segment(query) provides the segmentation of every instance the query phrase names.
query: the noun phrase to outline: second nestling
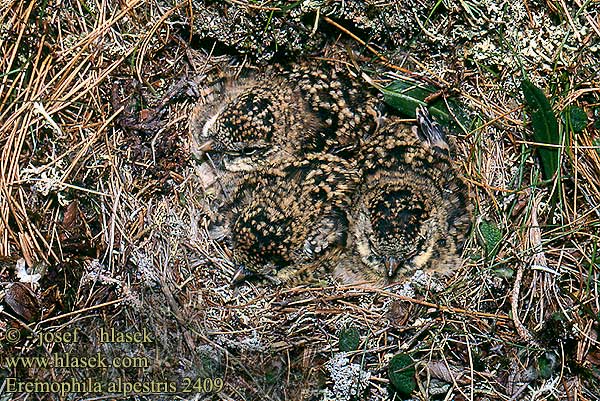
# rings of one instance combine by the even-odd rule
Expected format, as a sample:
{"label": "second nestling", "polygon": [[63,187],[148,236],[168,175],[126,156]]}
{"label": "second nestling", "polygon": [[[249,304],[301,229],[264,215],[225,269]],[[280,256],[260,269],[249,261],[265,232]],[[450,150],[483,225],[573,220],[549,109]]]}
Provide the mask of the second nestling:
{"label": "second nestling", "polygon": [[355,167],[349,162],[330,154],[308,154],[302,159],[291,158],[279,161],[247,174],[242,181],[233,197],[232,203],[231,232],[234,260],[238,267],[234,281],[238,282],[250,275],[257,275],[289,282],[302,282],[319,281],[326,270],[330,270],[346,245],[349,220],[347,215],[353,194],[359,182],[359,174]]}

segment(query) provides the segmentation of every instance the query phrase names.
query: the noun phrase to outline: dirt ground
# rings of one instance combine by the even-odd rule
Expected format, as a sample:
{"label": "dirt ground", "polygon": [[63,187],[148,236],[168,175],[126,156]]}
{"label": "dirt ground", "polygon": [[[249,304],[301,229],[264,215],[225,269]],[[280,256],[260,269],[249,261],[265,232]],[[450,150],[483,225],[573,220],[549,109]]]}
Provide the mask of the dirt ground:
{"label": "dirt ground", "polygon": [[[0,0],[0,217],[0,400],[508,400],[600,400],[600,270],[597,253],[600,231],[600,4],[596,1],[467,0],[347,1],[88,1],[84,0],[27,2]],[[445,124],[456,146],[456,165],[464,177],[473,208],[472,227],[459,267],[451,278],[440,281],[418,273],[409,280],[382,286],[367,282],[342,284],[330,278],[320,285],[280,285],[258,280],[235,287],[230,285],[235,269],[227,243],[209,236],[210,222],[218,219],[219,175],[188,129],[189,113],[217,80],[317,58],[349,66],[368,91],[386,87],[380,98],[411,123],[411,107],[426,103],[447,113]]]}

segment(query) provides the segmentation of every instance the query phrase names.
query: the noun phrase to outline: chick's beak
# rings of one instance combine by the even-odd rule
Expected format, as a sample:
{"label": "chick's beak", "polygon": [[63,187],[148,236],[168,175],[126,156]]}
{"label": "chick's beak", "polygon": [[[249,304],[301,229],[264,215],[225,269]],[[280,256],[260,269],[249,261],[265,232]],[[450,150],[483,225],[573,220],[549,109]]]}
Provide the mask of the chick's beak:
{"label": "chick's beak", "polygon": [[395,274],[399,265],[399,261],[394,257],[392,256],[385,257],[384,264],[389,278],[392,278]]}
{"label": "chick's beak", "polygon": [[244,265],[239,265],[238,268],[231,281],[231,285],[234,286],[239,284],[243,282],[248,278],[255,275],[254,274],[254,273],[247,269]]}
{"label": "chick's beak", "polygon": [[198,150],[205,152],[213,150],[214,146],[213,148],[214,141],[212,140],[208,140],[201,144],[200,143]]}

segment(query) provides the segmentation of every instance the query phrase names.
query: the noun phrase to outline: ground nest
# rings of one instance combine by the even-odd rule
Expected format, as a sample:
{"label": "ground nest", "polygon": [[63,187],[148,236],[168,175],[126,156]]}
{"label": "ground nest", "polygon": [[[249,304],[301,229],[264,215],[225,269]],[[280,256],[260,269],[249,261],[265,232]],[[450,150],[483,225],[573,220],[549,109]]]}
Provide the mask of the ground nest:
{"label": "ground nest", "polygon": [[[312,1],[290,2],[204,1],[50,2],[3,1],[0,7],[0,145],[0,400],[110,399],[135,400],[194,399],[253,400],[517,400],[521,399],[600,400],[600,271],[597,254],[600,194],[600,93],[597,75],[600,46],[599,7],[595,2],[439,1]],[[329,279],[320,285],[280,285],[258,280],[231,287],[235,267],[226,241],[216,241],[208,230],[218,215],[220,173],[191,136],[187,122],[194,107],[219,79],[260,72],[276,64],[292,65],[302,59],[328,60],[347,66],[365,89],[377,91],[390,108],[412,125],[415,105],[426,105],[449,130],[456,149],[456,166],[464,177],[474,213],[461,264],[450,278],[439,280],[418,272],[408,280],[382,286],[366,281],[344,284]]]}

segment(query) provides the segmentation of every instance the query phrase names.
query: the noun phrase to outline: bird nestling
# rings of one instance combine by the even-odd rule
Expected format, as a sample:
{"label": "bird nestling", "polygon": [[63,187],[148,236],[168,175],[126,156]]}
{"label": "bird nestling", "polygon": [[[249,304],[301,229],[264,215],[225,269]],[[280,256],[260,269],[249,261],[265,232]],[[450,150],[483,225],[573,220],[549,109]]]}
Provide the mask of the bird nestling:
{"label": "bird nestling", "polygon": [[362,140],[374,133],[380,122],[383,105],[381,101],[373,91],[345,65],[340,65],[325,61],[314,61],[295,65],[290,71],[285,73],[286,79],[298,89],[306,100],[311,111],[319,120],[319,135],[315,141],[315,150],[329,152],[354,159]]}
{"label": "bird nestling", "polygon": [[388,281],[398,280],[419,269],[444,273],[456,266],[459,254],[470,223],[462,182],[456,175],[451,163],[449,146],[442,129],[429,115],[426,109],[417,109],[417,127],[411,127],[393,120],[386,121],[378,132],[363,144],[358,164],[362,167],[362,182],[354,204],[352,232],[354,247],[363,262],[361,268],[365,277],[379,277]]}
{"label": "bird nestling", "polygon": [[353,164],[332,154],[307,154],[303,159],[291,158],[278,161],[246,174],[232,199],[233,211],[231,235],[234,261],[239,268],[233,282],[239,282],[249,275],[257,275],[285,282],[307,282],[316,278],[315,271],[326,269],[346,245],[349,220],[347,215],[353,194],[359,182],[359,174]]}
{"label": "bird nestling", "polygon": [[[197,105],[191,115],[189,125],[193,137],[203,144],[210,143],[209,149],[229,156],[225,162],[229,164],[231,170],[251,170],[274,159],[289,156],[298,150],[311,147],[310,142],[319,126],[317,118],[309,109],[300,92],[286,83],[285,79],[265,75],[252,78],[247,78],[214,87],[213,92],[204,101]],[[230,160],[237,161],[239,166],[244,166],[240,159],[251,167],[236,167]]]}
{"label": "bird nestling", "polygon": [[229,160],[235,159],[236,164],[229,163],[229,170],[251,170],[262,164],[292,155],[301,155],[312,152],[326,152],[341,155],[348,153],[354,155],[362,138],[374,132],[379,122],[379,101],[377,97],[361,86],[347,69],[323,62],[308,61],[286,69],[281,66],[274,66],[266,72],[213,87],[212,93],[196,106],[190,118],[189,126],[192,137],[202,144],[210,143],[211,150],[230,155]]}

